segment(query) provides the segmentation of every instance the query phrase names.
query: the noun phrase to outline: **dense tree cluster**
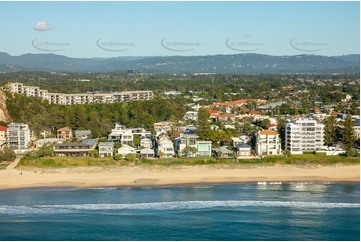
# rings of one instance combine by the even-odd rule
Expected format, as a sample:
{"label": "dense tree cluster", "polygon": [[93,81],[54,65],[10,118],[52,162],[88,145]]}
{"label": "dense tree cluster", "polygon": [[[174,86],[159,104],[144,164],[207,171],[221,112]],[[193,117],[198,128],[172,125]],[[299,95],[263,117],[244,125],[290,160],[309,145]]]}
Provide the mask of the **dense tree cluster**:
{"label": "dense tree cluster", "polygon": [[15,152],[11,149],[7,147],[3,147],[5,148],[2,150],[0,150],[0,162],[5,161],[14,161],[16,157],[16,156]]}
{"label": "dense tree cluster", "polygon": [[143,101],[136,101],[125,103],[102,104],[74,105],[70,106],[49,104],[47,101],[43,101],[37,98],[8,94],[7,107],[12,118],[17,122],[22,122],[26,123],[38,134],[43,127],[53,127],[54,131],[62,127],[68,126],[74,129],[91,129],[93,137],[105,137],[114,127],[115,122],[119,123],[128,127],[143,127],[147,129],[152,129],[154,122],[169,120],[172,115],[179,119],[183,116],[186,111],[185,105],[175,99],[170,100],[158,99]]}

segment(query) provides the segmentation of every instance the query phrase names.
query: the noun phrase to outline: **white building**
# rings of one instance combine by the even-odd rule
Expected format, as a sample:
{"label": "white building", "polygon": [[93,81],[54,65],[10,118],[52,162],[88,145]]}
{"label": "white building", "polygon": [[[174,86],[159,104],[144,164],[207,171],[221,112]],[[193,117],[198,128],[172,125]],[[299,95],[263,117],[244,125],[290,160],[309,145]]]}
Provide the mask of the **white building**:
{"label": "white building", "polygon": [[26,86],[22,83],[16,82],[11,84],[10,89],[12,93],[23,94],[21,95],[38,97],[49,101],[49,103],[64,105],[84,104],[97,103],[107,103],[128,102],[134,100],[150,100],[154,98],[154,93],[151,91],[132,91],[105,93],[83,93],[73,94],[55,93],[51,93],[46,90],[41,89],[35,86]]}
{"label": "white building", "polygon": [[162,152],[163,153],[163,157],[173,157],[174,155],[174,150],[173,143],[168,137],[166,134],[161,134],[163,135],[158,136],[157,140],[158,146],[158,152]]}
{"label": "white building", "polygon": [[256,140],[255,151],[258,155],[273,155],[280,154],[281,152],[281,142],[278,133],[271,130],[264,130],[262,131],[258,131],[255,136],[256,136]]}
{"label": "white building", "polygon": [[99,152],[99,157],[104,157],[113,156],[114,148],[114,143],[112,142],[100,142],[98,146]]}
{"label": "white building", "polygon": [[310,119],[300,118],[302,119],[295,119],[288,122],[285,126],[285,138],[286,150],[288,150],[293,154],[301,154],[305,151],[314,151],[319,149],[323,147],[324,139],[324,124],[318,124],[316,120]]}
{"label": "white building", "polygon": [[31,133],[28,125],[23,123],[12,123],[8,125],[7,134],[7,143],[9,147],[10,148],[16,150],[28,149],[30,140]]}
{"label": "white building", "polygon": [[183,118],[186,120],[192,120],[197,121],[198,119],[198,112],[194,111],[187,111],[184,116]]}
{"label": "white building", "polygon": [[128,145],[124,144],[121,148],[118,148],[117,153],[118,155],[122,155],[123,159],[124,158],[129,154],[136,154],[136,152],[135,148],[132,147]]}

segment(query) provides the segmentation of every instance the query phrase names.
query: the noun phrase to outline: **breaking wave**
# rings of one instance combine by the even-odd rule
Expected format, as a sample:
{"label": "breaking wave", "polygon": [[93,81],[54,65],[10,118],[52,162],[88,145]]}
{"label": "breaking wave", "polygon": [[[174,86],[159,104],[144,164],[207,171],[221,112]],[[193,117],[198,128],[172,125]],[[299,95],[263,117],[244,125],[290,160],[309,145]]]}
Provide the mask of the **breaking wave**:
{"label": "breaking wave", "polygon": [[59,205],[43,205],[21,206],[16,206],[0,205],[0,214],[39,214],[62,213],[72,213],[81,210],[178,210],[203,209],[220,207],[225,208],[250,207],[281,207],[304,208],[356,208],[360,207],[360,203],[323,203],[319,202],[281,201],[242,201],[229,200],[225,201],[184,201],[164,202],[142,203],[120,204],[81,204]]}

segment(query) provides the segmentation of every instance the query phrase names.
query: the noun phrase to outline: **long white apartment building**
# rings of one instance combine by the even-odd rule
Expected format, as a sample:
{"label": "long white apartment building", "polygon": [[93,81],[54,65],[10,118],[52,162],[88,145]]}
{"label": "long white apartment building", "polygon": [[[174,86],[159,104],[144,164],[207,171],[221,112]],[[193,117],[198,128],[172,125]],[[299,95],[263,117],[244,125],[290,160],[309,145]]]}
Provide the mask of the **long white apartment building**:
{"label": "long white apartment building", "polygon": [[85,93],[73,94],[55,93],[51,93],[44,89],[34,86],[26,86],[22,83],[16,82],[11,84],[10,88],[12,93],[23,94],[21,95],[38,97],[45,100],[49,100],[49,103],[64,105],[84,104],[99,103],[108,103],[127,102],[135,100],[150,100],[154,98],[154,93],[151,91],[127,91],[123,92],[101,93]]}
{"label": "long white apartment building", "polygon": [[324,142],[324,125],[317,123],[315,119],[302,118],[300,119],[295,119],[288,122],[285,126],[285,148],[291,152],[291,154],[301,154],[306,151],[313,151],[317,150],[323,146]]}

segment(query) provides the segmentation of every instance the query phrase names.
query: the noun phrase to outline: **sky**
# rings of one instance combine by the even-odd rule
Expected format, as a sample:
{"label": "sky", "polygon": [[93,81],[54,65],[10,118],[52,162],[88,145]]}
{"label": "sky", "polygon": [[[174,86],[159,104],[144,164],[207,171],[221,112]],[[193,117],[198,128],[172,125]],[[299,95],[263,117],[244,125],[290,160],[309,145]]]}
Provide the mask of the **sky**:
{"label": "sky", "polygon": [[28,53],[51,53],[80,58],[131,56],[160,56],[183,55],[187,56],[204,55],[253,53],[275,55],[288,55],[313,54],[330,56],[360,53],[360,5],[359,1],[349,2],[340,2],[0,2],[0,52],[6,52],[15,56]]}

